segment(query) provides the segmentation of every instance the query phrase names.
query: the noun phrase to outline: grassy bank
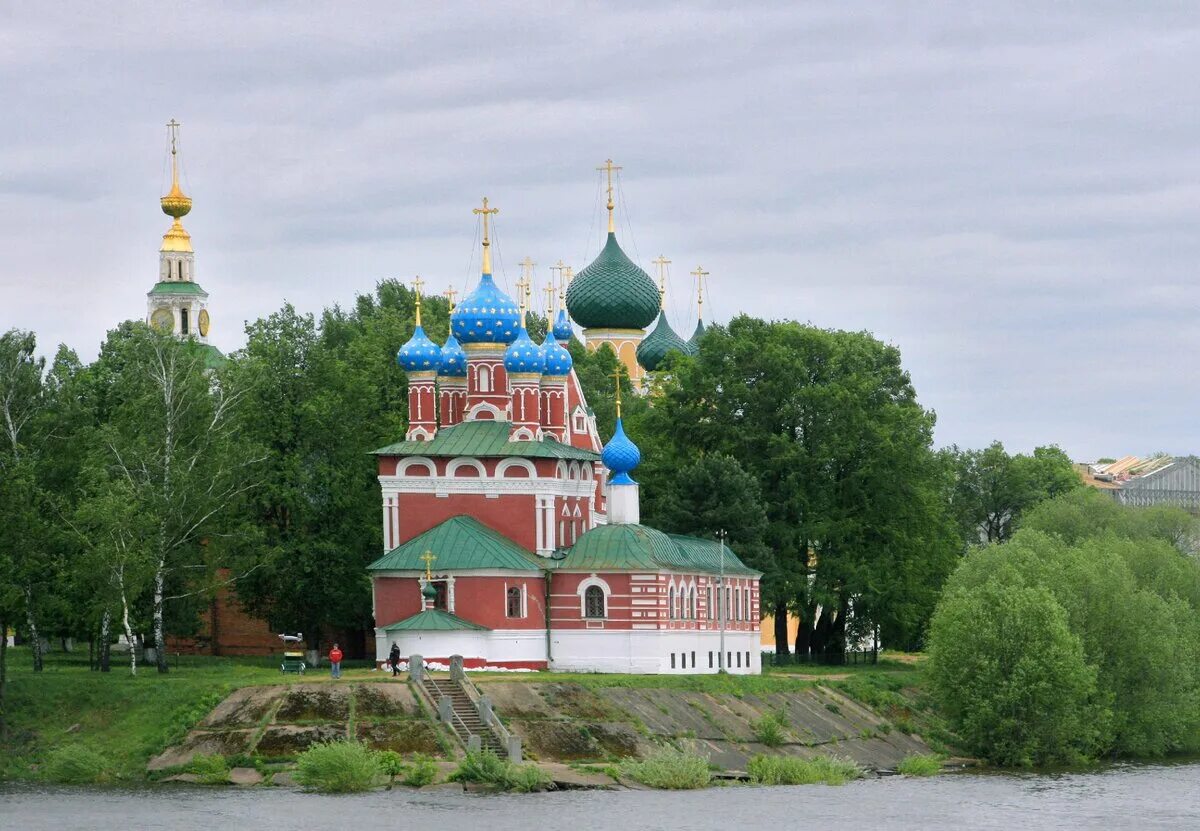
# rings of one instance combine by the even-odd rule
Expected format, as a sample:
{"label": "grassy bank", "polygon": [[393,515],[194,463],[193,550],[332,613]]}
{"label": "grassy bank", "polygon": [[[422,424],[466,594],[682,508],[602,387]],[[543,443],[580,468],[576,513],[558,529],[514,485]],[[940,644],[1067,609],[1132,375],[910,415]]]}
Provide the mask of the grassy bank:
{"label": "grassy bank", "polygon": [[[79,747],[104,759],[112,781],[142,781],[148,759],[179,739],[232,690],[245,686],[326,680],[327,675],[316,671],[302,677],[280,675],[277,657],[233,658],[184,657],[167,675],[160,675],[151,667],[140,667],[137,677],[130,677],[127,667],[114,664],[112,672],[104,674],[88,670],[86,654],[48,654],[43,673],[32,673],[29,649],[10,648],[7,697],[8,735],[0,744],[0,779],[38,779],[52,752],[61,747]],[[342,675],[363,680],[380,675],[365,669],[347,670]]]}
{"label": "grassy bank", "polygon": [[[0,743],[0,779],[29,779],[60,778],[63,770],[103,766],[106,781],[144,781],[148,759],[179,740],[228,694],[241,687],[302,682],[331,682],[326,672],[314,671],[305,676],[281,676],[276,658],[185,658],[165,676],[143,667],[134,678],[122,666],[107,675],[89,671],[85,655],[49,655],[44,673],[32,673],[28,649],[11,650],[8,703],[9,729],[7,739]],[[667,689],[744,697],[789,692],[819,684],[837,689],[875,708],[906,731],[944,733],[921,693],[919,669],[909,662],[885,659],[875,666],[770,668],[761,676],[704,675],[686,676],[603,675],[575,673],[473,674],[474,681],[484,685],[536,682],[574,684],[587,688]],[[342,682],[387,681],[387,675],[365,667],[344,669]],[[945,741],[934,748],[944,753]]]}

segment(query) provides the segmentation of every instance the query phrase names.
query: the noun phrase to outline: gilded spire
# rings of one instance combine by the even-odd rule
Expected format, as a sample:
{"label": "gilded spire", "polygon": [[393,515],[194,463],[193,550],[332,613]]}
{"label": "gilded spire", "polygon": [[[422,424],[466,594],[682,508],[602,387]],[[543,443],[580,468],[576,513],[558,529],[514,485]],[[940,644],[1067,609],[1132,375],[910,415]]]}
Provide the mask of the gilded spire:
{"label": "gilded spire", "polygon": [[485,196],[482,201],[482,208],[477,208],[473,209],[473,213],[477,215],[482,215],[483,221],[483,235],[482,244],[483,248],[482,261],[482,273],[487,274],[491,274],[492,270],[490,250],[489,217],[498,213],[500,209],[488,207],[488,200]]}
{"label": "gilded spire", "polygon": [[607,180],[607,191],[608,231],[611,234],[615,233],[613,185],[613,173],[622,169],[620,166],[615,166],[611,158],[606,160],[603,166],[597,168],[597,170],[606,172]]}
{"label": "gilded spire", "polygon": [[620,379],[621,381],[623,367],[618,365],[612,376],[615,381],[615,397],[616,417],[619,421],[621,417],[621,388]]}
{"label": "gilded spire", "polygon": [[415,296],[415,326],[419,327],[422,325],[421,312],[421,304],[422,290],[424,282],[418,274],[412,282]]}
{"label": "gilded spire", "polygon": [[703,321],[702,307],[703,301],[703,288],[704,278],[709,277],[709,272],[703,270],[699,265],[696,270],[690,273],[695,277],[697,286],[697,306],[698,320]]}
{"label": "gilded spire", "polygon": [[561,287],[559,295],[560,304],[565,303],[565,293],[575,275],[572,267],[568,266],[564,266],[561,273]]}
{"label": "gilded spire", "polygon": [[449,313],[453,313],[456,306],[455,299],[459,292],[452,288],[448,288],[442,293],[446,298],[448,302],[448,309]]}
{"label": "gilded spire", "polygon": [[547,284],[542,290],[546,297],[546,316],[549,326],[553,327],[553,322],[554,302],[556,294],[554,284]]}
{"label": "gilded spire", "polygon": [[529,281],[523,273],[521,278],[516,281],[518,306],[519,308],[518,323],[518,327],[525,328],[526,324],[526,313],[527,311],[526,300],[528,293]]}
{"label": "gilded spire", "polygon": [[172,184],[168,194],[160,198],[160,206],[164,213],[174,219],[163,239],[162,251],[191,252],[190,236],[182,226],[181,218],[191,212],[192,200],[182,191],[179,180],[177,141],[179,123],[173,119],[167,123],[171,145],[171,158]]}
{"label": "gilded spire", "polygon": [[666,256],[661,255],[652,262],[658,270],[660,302],[660,309],[665,310],[666,275],[667,271],[667,266],[672,262],[664,257]]}

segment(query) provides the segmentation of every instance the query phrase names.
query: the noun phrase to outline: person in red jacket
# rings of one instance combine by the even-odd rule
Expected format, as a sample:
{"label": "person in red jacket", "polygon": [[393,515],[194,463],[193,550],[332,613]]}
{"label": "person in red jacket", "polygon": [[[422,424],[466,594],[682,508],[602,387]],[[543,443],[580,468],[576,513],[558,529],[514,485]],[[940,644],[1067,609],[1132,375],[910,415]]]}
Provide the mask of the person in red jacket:
{"label": "person in red jacket", "polygon": [[338,644],[336,642],[329,653],[329,658],[331,666],[332,678],[337,679],[341,678],[341,662],[343,658],[343,653]]}

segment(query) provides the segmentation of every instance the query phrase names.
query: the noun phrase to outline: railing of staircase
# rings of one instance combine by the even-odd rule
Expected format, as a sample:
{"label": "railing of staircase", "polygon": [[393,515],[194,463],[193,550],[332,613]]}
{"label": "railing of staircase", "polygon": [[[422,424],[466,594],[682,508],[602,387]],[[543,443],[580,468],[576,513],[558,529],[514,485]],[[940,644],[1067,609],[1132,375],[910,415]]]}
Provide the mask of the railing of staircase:
{"label": "railing of staircase", "polygon": [[490,704],[490,700],[485,697],[469,678],[464,674],[458,679],[461,687],[471,701],[485,726],[491,728],[497,735],[503,746],[507,747],[513,734],[508,729],[501,721],[494,711]]}

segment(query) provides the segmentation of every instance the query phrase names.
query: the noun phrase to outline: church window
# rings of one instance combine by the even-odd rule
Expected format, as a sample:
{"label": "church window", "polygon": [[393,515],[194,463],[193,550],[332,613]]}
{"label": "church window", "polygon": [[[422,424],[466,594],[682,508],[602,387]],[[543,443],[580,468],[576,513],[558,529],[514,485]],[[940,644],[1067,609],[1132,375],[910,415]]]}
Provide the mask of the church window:
{"label": "church window", "polygon": [[751,654],[750,651],[746,651],[746,666],[748,669],[751,665],[751,657],[750,659]]}
{"label": "church window", "polygon": [[710,650],[708,653],[708,668],[713,670],[714,666],[714,653]]}
{"label": "church window", "polygon": [[742,665],[741,660],[741,652],[738,652],[736,658],[736,664],[739,669]]}
{"label": "church window", "polygon": [[180,310],[181,333],[185,335],[189,333],[189,310],[185,308]]}
{"label": "church window", "polygon": [[434,582],[435,594],[433,601],[433,608],[445,611],[448,611],[448,598],[447,583],[443,581]]}
{"label": "church window", "polygon": [[603,590],[598,586],[590,586],[585,591],[584,599],[585,603],[585,617],[592,618],[601,619],[605,617],[605,598]]}
{"label": "church window", "polygon": [[676,669],[676,654],[672,652],[670,655],[670,665],[671,669]]}
{"label": "church window", "polygon": [[748,587],[743,589],[744,597],[745,620],[751,620],[751,592]]}
{"label": "church window", "polygon": [[691,651],[691,667],[694,669],[696,665],[696,655],[695,651]]}
{"label": "church window", "polygon": [[691,587],[690,594],[691,607],[690,616],[692,620],[698,619],[697,594],[695,587]]}
{"label": "church window", "polygon": [[668,593],[669,619],[675,619],[675,591],[674,587],[669,587]]}
{"label": "church window", "polygon": [[491,369],[485,366],[481,366],[478,370],[478,386],[480,392],[491,392]]}
{"label": "church window", "polygon": [[513,586],[507,589],[506,595],[507,617],[512,618],[519,618],[523,617],[522,610],[522,592],[520,587]]}
{"label": "church window", "polygon": [[716,614],[716,608],[713,603],[712,587],[708,586],[706,589],[706,607],[709,619],[714,621]]}

